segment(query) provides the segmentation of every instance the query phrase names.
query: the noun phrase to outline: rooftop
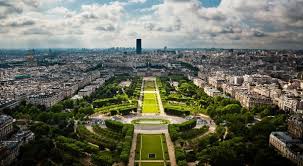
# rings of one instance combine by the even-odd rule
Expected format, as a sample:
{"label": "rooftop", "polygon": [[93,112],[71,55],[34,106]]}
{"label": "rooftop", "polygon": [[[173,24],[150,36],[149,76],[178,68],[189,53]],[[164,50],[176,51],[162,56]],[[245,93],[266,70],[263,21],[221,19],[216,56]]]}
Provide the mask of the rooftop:
{"label": "rooftop", "polygon": [[272,132],[271,135],[275,136],[277,138],[281,141],[285,143],[285,144],[290,143],[297,143],[301,142],[301,141],[297,139],[293,139],[287,132]]}
{"label": "rooftop", "polygon": [[13,121],[13,118],[11,116],[5,115],[0,115],[0,126],[10,121]]}

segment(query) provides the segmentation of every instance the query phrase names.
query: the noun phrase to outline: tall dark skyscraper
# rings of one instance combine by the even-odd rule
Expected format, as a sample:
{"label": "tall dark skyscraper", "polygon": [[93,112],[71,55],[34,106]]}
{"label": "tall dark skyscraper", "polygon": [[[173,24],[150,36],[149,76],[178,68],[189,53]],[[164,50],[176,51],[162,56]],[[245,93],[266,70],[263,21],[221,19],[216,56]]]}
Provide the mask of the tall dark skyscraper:
{"label": "tall dark skyscraper", "polygon": [[136,42],[136,53],[138,54],[142,54],[142,48],[141,39],[137,39]]}

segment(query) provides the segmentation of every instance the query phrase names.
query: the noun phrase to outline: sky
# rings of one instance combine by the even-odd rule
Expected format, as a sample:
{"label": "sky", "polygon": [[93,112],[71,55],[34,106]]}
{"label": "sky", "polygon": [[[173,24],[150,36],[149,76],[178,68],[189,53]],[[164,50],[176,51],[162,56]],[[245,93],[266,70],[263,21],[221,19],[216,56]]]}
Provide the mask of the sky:
{"label": "sky", "polygon": [[114,1],[106,0],[0,0],[0,48],[98,48],[121,47],[135,47],[135,38],[142,38],[142,48],[162,48],[166,46],[170,48],[255,48],[278,49],[302,49],[303,43],[303,0],[118,0]]}

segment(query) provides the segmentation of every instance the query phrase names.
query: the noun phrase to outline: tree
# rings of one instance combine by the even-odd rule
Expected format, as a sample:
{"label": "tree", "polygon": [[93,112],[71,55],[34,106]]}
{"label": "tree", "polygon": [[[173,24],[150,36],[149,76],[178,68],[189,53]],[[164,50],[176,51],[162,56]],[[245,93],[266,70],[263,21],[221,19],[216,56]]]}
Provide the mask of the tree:
{"label": "tree", "polygon": [[186,159],[186,155],[184,150],[182,148],[178,147],[175,148],[175,153],[176,159],[177,161],[181,161]]}
{"label": "tree", "polygon": [[104,153],[99,153],[92,155],[92,159],[94,164],[101,166],[111,166],[113,164],[113,160],[111,155],[109,153],[103,152]]}
{"label": "tree", "polygon": [[111,120],[107,120],[105,121],[106,127],[107,127],[115,131],[120,132],[121,132],[123,127],[123,123],[119,122],[120,121]]}
{"label": "tree", "polygon": [[229,104],[225,106],[222,110],[222,112],[226,114],[229,113],[240,113],[241,111],[241,106],[237,104]]}
{"label": "tree", "polygon": [[63,110],[64,108],[64,106],[60,103],[58,103],[54,105],[49,109],[53,112],[59,112]]}
{"label": "tree", "polygon": [[178,161],[178,166],[187,166],[187,164],[186,160],[182,160]]}
{"label": "tree", "polygon": [[178,126],[181,132],[182,131],[183,131],[191,129],[195,127],[197,122],[196,120],[190,120],[185,122],[184,122],[178,125]]}
{"label": "tree", "polygon": [[196,88],[195,86],[186,82],[187,83],[183,83],[180,85],[178,90],[184,95],[187,96],[193,96],[196,92],[195,93]]}

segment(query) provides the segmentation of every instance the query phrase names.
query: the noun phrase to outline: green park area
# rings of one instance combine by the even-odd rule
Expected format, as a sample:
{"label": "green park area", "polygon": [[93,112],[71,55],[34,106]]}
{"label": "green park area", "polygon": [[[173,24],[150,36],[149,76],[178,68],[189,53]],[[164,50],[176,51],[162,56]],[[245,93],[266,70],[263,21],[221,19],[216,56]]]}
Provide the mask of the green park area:
{"label": "green park area", "polygon": [[164,166],[164,163],[162,162],[144,162],[146,163],[141,163],[141,166]]}
{"label": "green park area", "polygon": [[[167,149],[166,142],[165,138],[163,134],[139,134],[137,140],[136,160],[163,160],[163,163],[159,162],[154,164],[155,165],[164,165],[165,160],[169,160]],[[145,163],[143,164],[142,162],[142,165],[147,165],[151,164],[149,161],[149,164]]]}
{"label": "green park area", "polygon": [[145,113],[159,113],[160,111],[159,112],[159,107],[157,97],[155,93],[144,93],[143,107],[142,112]]}
{"label": "green park area", "polygon": [[154,91],[156,89],[155,86],[155,81],[144,81],[144,91]]}

